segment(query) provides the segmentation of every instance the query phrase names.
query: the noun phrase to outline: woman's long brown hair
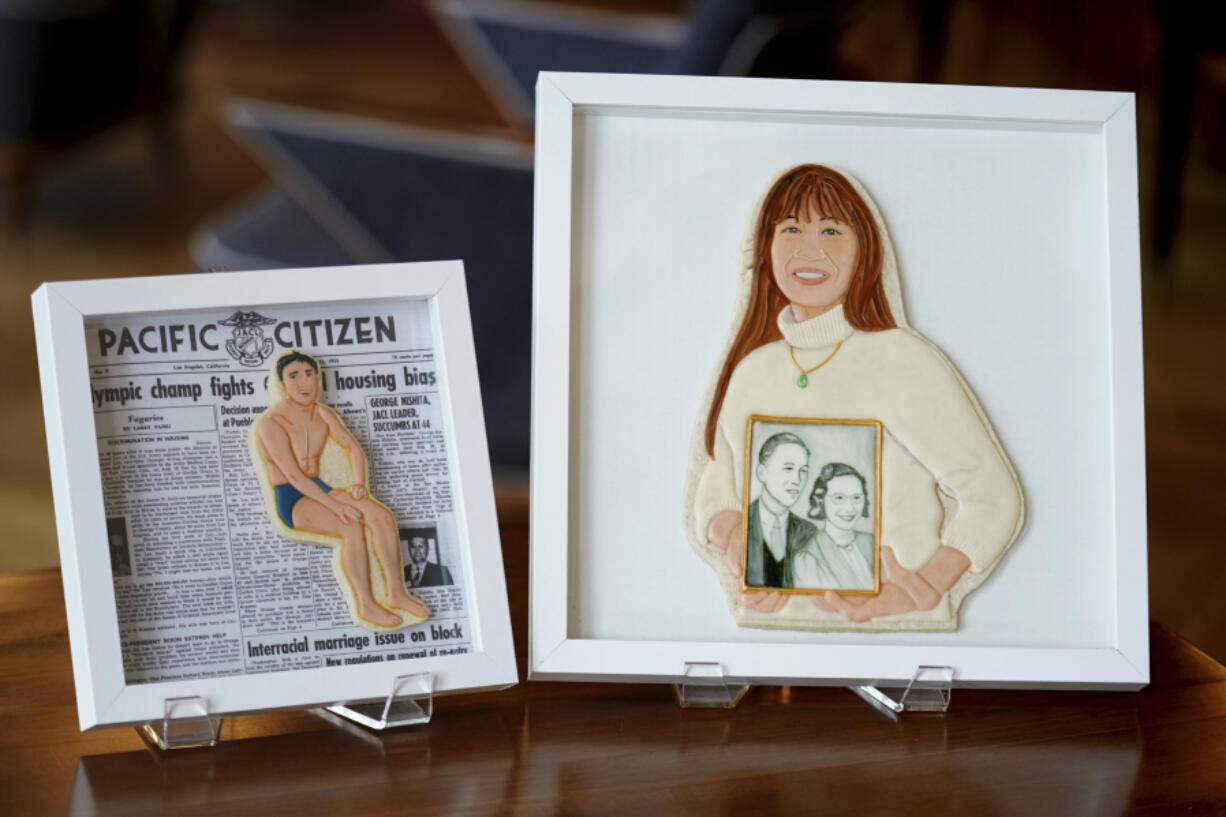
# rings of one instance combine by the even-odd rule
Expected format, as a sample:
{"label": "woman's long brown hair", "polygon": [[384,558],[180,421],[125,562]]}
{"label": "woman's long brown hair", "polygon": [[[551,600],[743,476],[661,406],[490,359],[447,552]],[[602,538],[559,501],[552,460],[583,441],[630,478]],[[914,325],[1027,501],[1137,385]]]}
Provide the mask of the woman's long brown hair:
{"label": "woman's long brown hair", "polygon": [[705,428],[705,445],[708,455],[713,457],[716,427],[732,373],[741,360],[754,350],[782,337],[776,321],[778,315],[789,302],[774,282],[771,253],[775,225],[790,216],[799,216],[811,211],[820,217],[837,219],[853,228],[859,241],[859,252],[853,277],[844,301],[844,314],[850,326],[862,331],[880,331],[897,327],[884,293],[882,274],[883,249],[876,223],[867,205],[848,180],[836,171],[822,165],[806,164],[794,168],[783,175],[767,194],[755,227],[753,265],[749,299],[744,318],[719,375]]}

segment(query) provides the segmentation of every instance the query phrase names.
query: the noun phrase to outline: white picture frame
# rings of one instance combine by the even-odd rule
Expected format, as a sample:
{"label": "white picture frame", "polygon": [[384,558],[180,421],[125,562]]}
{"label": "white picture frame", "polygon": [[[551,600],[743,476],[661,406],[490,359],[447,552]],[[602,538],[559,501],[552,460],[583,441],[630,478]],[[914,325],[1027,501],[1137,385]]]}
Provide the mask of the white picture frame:
{"label": "white picture frame", "polygon": [[[679,682],[689,661],[718,662],[727,678],[757,683],[840,685],[905,683],[920,665],[953,666],[955,687],[1137,689],[1149,681],[1140,280],[1134,97],[1128,93],[748,79],[541,73],[537,92],[529,679]],[[833,165],[854,173],[876,197],[898,250],[910,323],[949,355],[979,397],[1019,475],[1028,508],[1021,534],[993,575],[963,604],[958,631],[948,633],[821,633],[736,628],[714,575],[687,543],[682,521],[684,467],[700,403],[729,326],[742,238],[755,200],[781,170],[806,161]]]}
{"label": "white picture frame", "polygon": [[[32,295],[68,625],[81,729],[135,724],[162,718],[164,699],[200,695],[212,716],[386,698],[397,674],[433,672],[436,695],[505,687],[518,682],[463,268],[460,261],[435,262],[46,283]],[[95,422],[91,397],[85,321],[102,316],[331,303],[425,300],[431,317],[437,367],[445,372],[444,412],[457,524],[468,591],[473,650],[469,653],[399,661],[242,675],[206,679],[126,684],[114,586],[96,577],[111,577]]]}

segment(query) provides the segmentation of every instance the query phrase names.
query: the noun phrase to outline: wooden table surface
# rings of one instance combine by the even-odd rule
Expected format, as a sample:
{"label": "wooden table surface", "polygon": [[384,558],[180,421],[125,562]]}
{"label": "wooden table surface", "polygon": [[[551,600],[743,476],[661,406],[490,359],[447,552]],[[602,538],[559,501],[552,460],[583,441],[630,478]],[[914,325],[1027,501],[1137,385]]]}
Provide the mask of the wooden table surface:
{"label": "wooden table surface", "polygon": [[[132,728],[78,732],[59,571],[0,574],[0,815],[285,814],[437,815],[900,814],[1085,815],[1226,813],[1226,668],[1158,625],[1151,634],[1153,684],[1139,693],[1004,692],[955,690],[949,713],[888,719],[843,688],[755,687],[735,711],[681,710],[666,685],[524,683],[503,692],[440,698],[430,725],[377,734],[303,711],[226,719],[218,747],[162,753],[149,750]],[[504,528],[504,547],[521,677],[526,633],[526,528]]]}

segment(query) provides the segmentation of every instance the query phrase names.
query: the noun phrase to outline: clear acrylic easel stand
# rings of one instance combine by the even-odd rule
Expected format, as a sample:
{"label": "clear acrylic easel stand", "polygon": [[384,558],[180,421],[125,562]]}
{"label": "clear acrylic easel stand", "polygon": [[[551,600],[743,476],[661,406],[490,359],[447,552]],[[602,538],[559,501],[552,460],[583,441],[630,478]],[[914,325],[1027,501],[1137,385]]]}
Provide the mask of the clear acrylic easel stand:
{"label": "clear acrylic easel stand", "polygon": [[380,731],[399,727],[429,723],[432,717],[434,693],[434,673],[422,672],[398,676],[393,681],[391,690],[385,701],[366,703],[339,703],[326,707],[327,712],[374,730]]}
{"label": "clear acrylic easel stand", "polygon": [[217,744],[222,718],[209,716],[206,700],[199,695],[164,699],[164,715],[159,730],[154,722],[150,721],[137,728],[138,733],[151,745],[163,750],[211,747]]}
{"label": "clear acrylic easel stand", "polygon": [[916,669],[910,681],[904,689],[887,691],[871,685],[851,686],[851,690],[879,710],[892,717],[905,712],[944,713],[949,709],[954,671],[952,666],[919,665]]}
{"label": "clear acrylic easel stand", "polygon": [[682,682],[674,685],[674,691],[681,708],[734,709],[750,689],[750,685],[731,681],[724,675],[722,665],[718,662],[690,662],[686,661]]}

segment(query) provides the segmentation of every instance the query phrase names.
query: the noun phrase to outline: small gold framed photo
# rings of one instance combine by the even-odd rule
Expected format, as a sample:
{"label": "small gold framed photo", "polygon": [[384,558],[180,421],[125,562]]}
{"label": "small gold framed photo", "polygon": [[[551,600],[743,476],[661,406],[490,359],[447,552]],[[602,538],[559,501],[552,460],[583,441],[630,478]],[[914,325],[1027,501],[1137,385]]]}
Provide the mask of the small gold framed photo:
{"label": "small gold framed photo", "polygon": [[881,459],[883,424],[876,420],[777,417],[751,414],[746,423],[743,528],[744,556],[741,588],[744,593],[758,590],[815,595],[833,591],[843,595],[876,596],[881,587]]}

